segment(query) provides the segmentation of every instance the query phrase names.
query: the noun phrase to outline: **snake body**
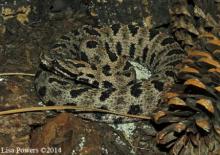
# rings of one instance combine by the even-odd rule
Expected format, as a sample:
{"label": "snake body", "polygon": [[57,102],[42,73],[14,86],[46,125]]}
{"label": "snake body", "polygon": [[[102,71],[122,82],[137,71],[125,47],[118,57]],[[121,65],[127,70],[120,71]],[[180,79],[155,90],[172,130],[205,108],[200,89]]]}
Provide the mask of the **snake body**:
{"label": "snake body", "polygon": [[[138,114],[149,115],[155,108],[161,98],[162,93],[166,91],[167,85],[173,82],[179,65],[184,57],[184,52],[179,45],[170,35],[160,32],[154,29],[150,29],[134,25],[128,25],[114,24],[114,25],[99,27],[93,27],[86,25],[76,30],[72,31],[58,39],[50,50],[41,54],[41,64],[35,78],[35,86],[37,92],[45,105],[58,105],[62,104],[82,106],[88,108],[98,108],[126,114]],[[100,113],[86,114],[81,113],[80,116],[94,120],[108,122],[122,122],[129,119],[114,115]]]}

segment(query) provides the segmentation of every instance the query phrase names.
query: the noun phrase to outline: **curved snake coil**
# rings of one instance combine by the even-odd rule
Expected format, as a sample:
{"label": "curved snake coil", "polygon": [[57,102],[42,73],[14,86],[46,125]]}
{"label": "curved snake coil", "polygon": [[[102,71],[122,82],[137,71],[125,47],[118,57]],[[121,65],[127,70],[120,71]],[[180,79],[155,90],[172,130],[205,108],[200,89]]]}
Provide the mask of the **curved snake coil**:
{"label": "curved snake coil", "polygon": [[[111,26],[99,27],[84,26],[61,37],[51,49],[47,52],[42,53],[41,60],[41,64],[35,80],[36,89],[39,96],[46,105],[65,104],[78,105],[90,108],[99,108],[126,114],[140,114],[147,115],[152,113],[161,98],[162,92],[166,91],[168,85],[173,82],[179,65],[184,57],[184,52],[175,40],[167,34],[159,32],[155,30],[133,25],[124,25],[116,24]],[[114,115],[100,113],[88,114],[84,114],[80,113],[80,116],[94,120],[109,122],[115,121],[118,122],[125,121],[129,119]]]}

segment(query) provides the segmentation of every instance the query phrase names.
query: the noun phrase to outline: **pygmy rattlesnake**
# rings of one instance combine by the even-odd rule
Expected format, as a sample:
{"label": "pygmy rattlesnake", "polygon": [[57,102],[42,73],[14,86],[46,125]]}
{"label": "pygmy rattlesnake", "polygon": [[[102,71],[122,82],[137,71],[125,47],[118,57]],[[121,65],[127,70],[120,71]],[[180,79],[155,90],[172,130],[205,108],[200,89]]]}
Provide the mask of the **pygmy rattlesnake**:
{"label": "pygmy rattlesnake", "polygon": [[[52,48],[49,52],[43,52],[41,56],[41,63],[39,71],[36,75],[35,84],[38,95],[46,105],[63,104],[78,105],[90,108],[100,108],[127,114],[142,114],[147,115],[153,111],[161,97],[161,93],[165,90],[166,83],[172,82],[177,70],[177,66],[184,57],[184,52],[175,40],[167,34],[158,32],[157,30],[150,29],[133,25],[125,25],[115,24],[115,25],[99,27],[84,26],[61,37]],[[99,113],[89,114],[79,114],[89,119],[109,122],[116,121],[123,121],[128,119],[119,116]]]}

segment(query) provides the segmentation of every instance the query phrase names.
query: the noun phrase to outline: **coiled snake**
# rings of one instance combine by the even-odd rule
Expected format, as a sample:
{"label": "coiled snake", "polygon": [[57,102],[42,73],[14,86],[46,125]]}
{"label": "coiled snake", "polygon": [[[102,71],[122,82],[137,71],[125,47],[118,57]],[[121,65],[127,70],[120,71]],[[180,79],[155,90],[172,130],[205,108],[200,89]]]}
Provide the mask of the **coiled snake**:
{"label": "coiled snake", "polygon": [[[178,66],[184,57],[184,52],[175,40],[170,36],[153,29],[131,25],[127,25],[115,24],[115,25],[99,27],[84,26],[61,37],[48,52],[43,52],[41,56],[41,64],[35,79],[35,86],[38,94],[42,100],[46,105],[65,104],[78,105],[90,108],[99,108],[127,114],[139,114],[148,115],[153,111],[161,98],[162,92],[166,90],[167,83],[173,82]],[[129,119],[120,116],[98,113],[92,114],[79,114],[82,116],[94,120],[109,122],[116,121],[124,121]]]}

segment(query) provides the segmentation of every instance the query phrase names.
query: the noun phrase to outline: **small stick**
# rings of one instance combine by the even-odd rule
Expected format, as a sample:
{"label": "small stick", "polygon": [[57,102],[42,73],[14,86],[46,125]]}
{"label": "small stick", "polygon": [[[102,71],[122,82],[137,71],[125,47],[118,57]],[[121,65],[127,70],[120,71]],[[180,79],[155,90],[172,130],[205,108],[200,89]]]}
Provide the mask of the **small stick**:
{"label": "small stick", "polygon": [[128,117],[142,119],[146,120],[150,120],[152,118],[149,116],[139,115],[125,114],[114,112],[106,110],[100,109],[85,109],[85,107],[73,106],[46,106],[44,107],[32,107],[16,109],[8,110],[4,111],[0,111],[0,116],[5,115],[20,113],[28,112],[39,111],[56,110],[68,110],[66,109],[73,110],[77,110],[83,112],[101,112],[105,113],[114,114],[116,115]]}
{"label": "small stick", "polygon": [[24,76],[30,76],[34,77],[35,75],[36,74],[26,73],[20,73],[17,72],[13,73],[0,73],[0,76],[15,76],[19,75]]}

